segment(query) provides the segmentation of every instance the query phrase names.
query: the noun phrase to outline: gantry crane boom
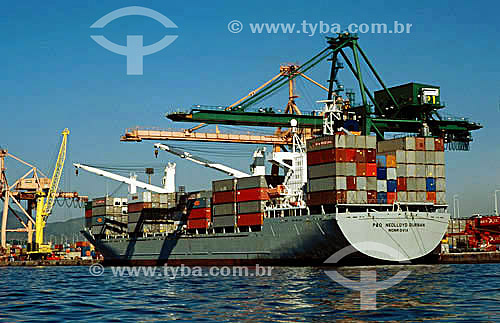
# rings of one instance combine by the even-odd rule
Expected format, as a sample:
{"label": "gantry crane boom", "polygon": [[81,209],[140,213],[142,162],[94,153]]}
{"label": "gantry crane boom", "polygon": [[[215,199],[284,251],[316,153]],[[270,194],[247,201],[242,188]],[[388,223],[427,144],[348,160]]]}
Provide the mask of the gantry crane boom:
{"label": "gantry crane boom", "polygon": [[197,157],[193,155],[188,152],[182,151],[163,144],[158,143],[154,145],[155,148],[160,149],[173,154],[177,156],[193,162],[203,166],[211,168],[220,171],[229,175],[230,176],[237,178],[250,177],[251,175],[221,164],[210,161]]}
{"label": "gantry crane boom", "polygon": [[139,181],[133,176],[129,178],[109,172],[93,167],[81,164],[75,163],[73,165],[78,169],[82,169],[92,173],[112,179],[129,185],[129,191],[132,195],[136,193],[136,188],[139,187],[153,192],[160,193],[173,193],[166,189]]}

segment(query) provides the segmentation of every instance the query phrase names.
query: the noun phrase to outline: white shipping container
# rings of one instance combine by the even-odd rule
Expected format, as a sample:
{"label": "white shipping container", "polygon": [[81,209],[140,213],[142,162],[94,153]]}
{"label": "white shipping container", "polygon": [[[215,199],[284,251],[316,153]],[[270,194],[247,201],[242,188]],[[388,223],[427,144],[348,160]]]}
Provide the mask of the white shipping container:
{"label": "white shipping container", "polygon": [[385,180],[377,180],[377,192],[387,192],[387,181]]}
{"label": "white shipping container", "polygon": [[435,164],[436,162],[436,157],[435,159],[436,153],[435,151],[425,151],[425,156],[426,164]]}
{"label": "white shipping container", "polygon": [[436,191],[441,192],[445,192],[446,190],[446,179],[444,178],[436,178]]}
{"label": "white shipping container", "polygon": [[336,177],[336,190],[346,190],[347,188],[347,184],[346,177]]}
{"label": "white shipping container", "polygon": [[419,165],[416,165],[416,177],[425,177],[426,175],[426,165],[421,164],[417,164]]}
{"label": "white shipping container", "polygon": [[346,148],[356,148],[356,136],[354,135],[346,135]]}
{"label": "white shipping container", "polygon": [[366,147],[366,137],[364,136],[356,136],[355,143],[356,141],[356,148],[359,149],[365,149]]}
{"label": "white shipping container", "polygon": [[356,176],[356,163],[344,163],[345,165],[345,170],[346,176]]}
{"label": "white shipping container", "polygon": [[416,193],[417,195],[417,202],[426,202],[427,200],[427,194],[426,192],[422,192],[420,191]]}
{"label": "white shipping container", "polygon": [[406,151],[402,150],[397,150],[396,153],[396,162],[399,166],[400,162],[402,164],[406,163]]}
{"label": "white shipping container", "polygon": [[406,163],[411,164],[415,164],[416,162],[416,156],[415,151],[406,151]]}
{"label": "white shipping container", "polygon": [[395,180],[397,179],[397,175],[396,168],[387,168],[387,180]]}
{"label": "white shipping container", "polygon": [[352,204],[356,203],[357,197],[356,191],[347,191],[346,198],[347,198],[347,202],[348,204]]}
{"label": "white shipping container", "polygon": [[416,179],[417,191],[424,192],[426,191],[426,178],[421,177],[417,177]]}
{"label": "white shipping container", "polygon": [[409,192],[407,193],[408,195],[408,202],[417,202],[417,192]]}
{"label": "white shipping container", "polygon": [[425,140],[425,147],[426,151],[434,151],[435,149],[435,139],[431,137],[426,137]]}
{"label": "white shipping container", "polygon": [[397,200],[400,202],[407,202],[408,198],[407,192],[405,192],[399,191],[401,192],[397,192]]}
{"label": "white shipping container", "polygon": [[447,204],[446,197],[446,193],[444,192],[437,192],[436,195],[436,203],[440,205],[445,205]]}
{"label": "white shipping container", "polygon": [[414,164],[407,164],[407,172],[406,170],[407,177],[414,177],[418,176],[416,174],[416,165]]}
{"label": "white shipping container", "polygon": [[376,191],[377,189],[377,178],[375,177],[367,177],[366,190],[371,191]]}
{"label": "white shipping container", "polygon": [[415,154],[415,159],[417,164],[426,164],[426,156],[425,151],[416,151]]}
{"label": "white shipping container", "polygon": [[377,140],[376,136],[366,136],[366,148],[369,149],[377,149]]}
{"label": "white shipping container", "polygon": [[367,178],[365,177],[357,177],[357,190],[367,190]]}
{"label": "white shipping container", "polygon": [[407,191],[416,191],[417,189],[417,179],[413,177],[409,178],[407,178]]}
{"label": "white shipping container", "polygon": [[425,165],[426,169],[426,173],[425,177],[436,177],[435,170],[435,165]]}
{"label": "white shipping container", "polygon": [[445,178],[445,166],[443,165],[436,165],[435,169],[436,175],[436,177],[441,178]]}
{"label": "white shipping container", "polygon": [[346,148],[346,135],[335,135],[335,147],[338,148]]}
{"label": "white shipping container", "polygon": [[436,151],[435,154],[435,163],[438,165],[445,165],[445,152],[443,151]]}
{"label": "white shipping container", "polygon": [[356,203],[362,204],[366,204],[367,202],[367,192],[365,191],[357,191],[356,194]]}
{"label": "white shipping container", "polygon": [[397,177],[406,177],[407,175],[407,165],[405,164],[399,164],[399,162],[396,169],[396,173]]}

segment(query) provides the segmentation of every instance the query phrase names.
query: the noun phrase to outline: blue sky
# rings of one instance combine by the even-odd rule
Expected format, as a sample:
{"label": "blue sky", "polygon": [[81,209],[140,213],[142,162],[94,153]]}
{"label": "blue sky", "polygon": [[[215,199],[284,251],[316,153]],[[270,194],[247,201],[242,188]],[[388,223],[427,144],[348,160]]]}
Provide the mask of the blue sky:
{"label": "blue sky", "polygon": [[[177,162],[177,182],[193,190],[210,187],[208,181],[225,176],[163,154],[154,160],[152,142],[124,143],[118,141],[125,128],[138,126],[169,128],[190,126],[170,123],[164,116],[166,112],[189,108],[194,104],[227,105],[275,75],[283,63],[302,63],[325,47],[324,34],[251,34],[248,23],[320,23],[347,25],[351,23],[412,23],[411,34],[360,34],[360,43],[387,84],[394,85],[415,81],[440,85],[442,98],[446,103],[448,113],[473,118],[486,127],[475,134],[471,152],[451,152],[447,154],[448,197],[459,193],[461,201],[461,216],[493,209],[492,191],[500,186],[498,132],[500,90],[498,3],[491,3],[486,7],[480,2],[456,1],[422,1],[405,3],[403,8],[401,1],[370,2],[295,1],[281,2],[259,1],[246,2],[228,1],[207,2],[125,1],[53,1],[49,4],[35,1],[20,2],[2,2],[1,9],[2,48],[0,58],[3,63],[0,84],[2,122],[0,145],[16,155],[35,164],[44,170],[52,169],[60,139],[60,132],[67,126],[71,131],[68,161],[113,165],[157,165],[171,161]],[[89,36],[100,32],[113,42],[125,45],[127,35],[144,35],[144,44],[154,43],[166,34],[179,35],[178,39],[164,50],[144,58],[144,75],[138,76],[126,75],[126,59],[99,46]],[[123,17],[96,31],[88,28],[99,18],[111,11],[130,5],[138,5],[156,10],[172,20],[179,29],[166,29],[159,23],[147,17]],[[72,167],[67,167],[62,187],[95,197],[115,189],[118,185],[87,173],[75,178]],[[250,153],[254,147],[243,147],[237,155],[223,145],[205,145],[213,151],[207,157],[232,164],[245,171],[251,158],[242,157],[244,152]],[[313,109],[315,100],[324,98],[323,93],[303,82],[296,87],[300,97],[296,103],[304,110]],[[328,66],[325,62],[308,74],[323,84],[328,77]],[[283,107],[287,101],[286,89],[263,103],[268,106]],[[226,25],[236,18],[245,26],[241,33],[231,34]],[[9,160],[8,171],[10,179],[22,175],[23,168]],[[57,208],[51,220],[60,220],[79,213]],[[345,70],[339,75],[346,87],[353,87],[353,77]],[[374,80],[368,77],[366,83],[376,89]]]}

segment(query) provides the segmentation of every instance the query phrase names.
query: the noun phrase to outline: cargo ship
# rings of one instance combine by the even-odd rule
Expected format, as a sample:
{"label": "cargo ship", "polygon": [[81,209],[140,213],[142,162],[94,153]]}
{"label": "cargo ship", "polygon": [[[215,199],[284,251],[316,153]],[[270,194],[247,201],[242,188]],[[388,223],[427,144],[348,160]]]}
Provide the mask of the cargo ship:
{"label": "cargo ship", "polygon": [[[85,169],[129,184],[131,188],[128,198],[96,198],[85,207],[86,229],[82,232],[109,263],[155,265],[247,265],[262,264],[285,265],[323,265],[333,255],[351,245],[357,251],[344,258],[343,262],[372,263],[423,262],[436,256],[450,217],[447,211],[444,149],[469,150],[470,132],[482,127],[463,119],[441,118],[437,111],[442,108],[439,86],[414,83],[388,88],[383,84],[357,43],[357,35],[343,34],[328,40],[329,47],[301,66],[281,66],[280,75],[258,88],[264,92],[282,84],[290,84],[289,104],[283,114],[264,109],[255,113],[245,110],[260,94],[255,91],[223,110],[193,109],[189,114],[175,113],[167,116],[170,120],[248,126],[288,127],[278,136],[257,137],[239,136],[237,140],[244,143],[268,143],[274,146],[270,154],[261,149],[254,151],[250,174],[159,144],[154,146],[201,165],[224,172],[230,178],[212,182],[211,190],[191,192],[175,188],[175,171],[172,164],[166,169],[162,187],[155,187],[79,165]],[[294,102],[293,80],[320,60],[331,57],[332,67],[327,100],[320,101],[324,106],[320,113],[300,114]],[[134,141],[166,139],[235,142],[233,137],[192,132],[174,133],[157,131],[145,132],[134,131],[121,138],[125,141]],[[337,56],[340,52],[359,82],[363,103],[356,106],[353,96],[343,97],[336,76],[339,68]],[[359,51],[383,88],[372,95],[362,82],[357,53],[353,65],[341,49]],[[398,138],[388,139],[383,135],[390,132],[403,134]],[[266,174],[266,161],[272,165],[271,174]],[[136,187],[143,187],[147,192],[136,193]]]}

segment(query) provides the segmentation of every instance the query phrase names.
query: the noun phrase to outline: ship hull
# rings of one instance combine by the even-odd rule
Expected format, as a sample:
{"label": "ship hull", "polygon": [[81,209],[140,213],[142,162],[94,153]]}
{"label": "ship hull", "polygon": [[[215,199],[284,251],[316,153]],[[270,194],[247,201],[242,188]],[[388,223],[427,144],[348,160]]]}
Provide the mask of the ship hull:
{"label": "ship hull", "polygon": [[[83,233],[103,256],[107,264],[154,265],[198,265],[202,266],[229,265],[288,265],[299,266],[322,265],[336,253],[349,246],[354,246],[353,251],[341,259],[336,259],[335,264],[353,263],[360,264],[367,264],[408,261],[419,262],[429,257],[439,244],[445,232],[449,217],[448,213],[406,212],[363,212],[357,213],[330,214],[273,218],[265,218],[261,231],[255,232],[223,233],[188,235],[159,235],[132,239],[120,238],[95,240],[88,232]],[[386,251],[375,248],[366,247],[367,245],[386,246]]]}

